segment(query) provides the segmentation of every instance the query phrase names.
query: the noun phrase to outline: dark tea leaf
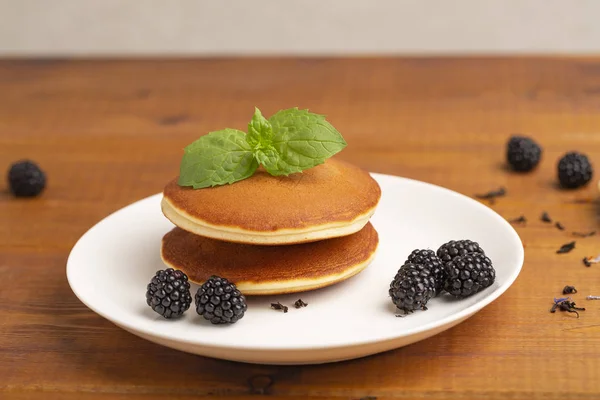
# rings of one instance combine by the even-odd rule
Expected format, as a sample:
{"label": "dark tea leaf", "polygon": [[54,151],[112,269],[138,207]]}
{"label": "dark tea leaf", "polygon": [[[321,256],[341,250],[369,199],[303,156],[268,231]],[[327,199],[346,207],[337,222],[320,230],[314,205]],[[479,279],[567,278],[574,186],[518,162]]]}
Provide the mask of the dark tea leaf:
{"label": "dark tea leaf", "polygon": [[573,294],[577,293],[576,287],[568,285],[564,287],[562,293],[565,294]]}
{"label": "dark tea leaf", "polygon": [[543,212],[541,216],[541,221],[548,223],[550,223],[553,221],[547,212]]}
{"label": "dark tea leaf", "polygon": [[583,262],[586,267],[591,267],[592,264],[595,264],[600,263],[600,256],[596,256],[598,257],[585,257],[583,260]]}
{"label": "dark tea leaf", "polygon": [[562,245],[560,249],[555,252],[558,254],[562,254],[567,253],[574,249],[577,242],[573,241]]}
{"label": "dark tea leaf", "polygon": [[522,215],[517,218],[508,221],[511,223],[521,224],[525,224],[527,221],[526,217],[523,215]]}
{"label": "dark tea leaf", "polygon": [[503,187],[498,188],[500,189],[490,191],[486,193],[480,194],[475,194],[475,197],[481,199],[485,200],[489,200],[493,202],[496,198],[505,196],[507,192],[505,188]]}
{"label": "dark tea leaf", "polygon": [[592,231],[588,232],[573,232],[573,236],[577,237],[582,238],[590,237],[596,235],[596,231]]}
{"label": "dark tea leaf", "polygon": [[303,299],[298,299],[294,304],[296,309],[300,308],[305,307],[309,304],[301,300]]}
{"label": "dark tea leaf", "polygon": [[284,305],[283,305],[279,302],[275,303],[271,303],[271,308],[275,310],[279,310],[284,312],[285,313],[289,312],[288,311],[288,307]]}
{"label": "dark tea leaf", "polygon": [[576,307],[576,303],[571,301],[570,302],[568,297],[562,298],[554,299],[554,303],[550,310],[551,313],[555,313],[556,310],[563,311],[576,314],[579,319],[579,315],[578,311],[585,311],[585,308],[580,307]]}

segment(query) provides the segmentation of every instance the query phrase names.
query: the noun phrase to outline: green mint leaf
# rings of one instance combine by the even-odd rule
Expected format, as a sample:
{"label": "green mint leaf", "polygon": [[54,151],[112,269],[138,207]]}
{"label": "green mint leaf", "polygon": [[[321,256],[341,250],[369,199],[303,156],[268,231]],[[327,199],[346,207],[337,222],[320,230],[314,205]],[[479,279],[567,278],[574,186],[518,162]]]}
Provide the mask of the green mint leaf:
{"label": "green mint leaf", "polygon": [[347,144],[340,133],[327,121],[324,116],[295,108],[281,110],[269,118],[273,133],[273,137],[271,145],[278,157],[266,157],[267,162],[260,161],[271,175],[287,175],[305,170],[320,164],[343,149]]}
{"label": "green mint leaf", "polygon": [[254,155],[259,164],[261,164],[271,175],[277,175],[272,171],[279,171],[278,164],[280,160],[279,154],[272,148],[267,148],[269,149],[261,150],[262,149],[255,150]]}
{"label": "green mint leaf", "polygon": [[272,128],[270,122],[265,118],[264,118],[259,109],[255,107],[255,112],[252,119],[248,125],[248,132],[246,139],[253,150],[254,149],[264,149],[270,146],[272,140],[273,134]]}
{"label": "green mint leaf", "polygon": [[195,189],[203,188],[232,183],[252,176],[258,167],[258,163],[254,156],[252,149],[246,139],[246,133],[233,129],[226,129],[204,135],[184,149],[184,155],[181,162],[178,184],[182,186],[191,186]]}

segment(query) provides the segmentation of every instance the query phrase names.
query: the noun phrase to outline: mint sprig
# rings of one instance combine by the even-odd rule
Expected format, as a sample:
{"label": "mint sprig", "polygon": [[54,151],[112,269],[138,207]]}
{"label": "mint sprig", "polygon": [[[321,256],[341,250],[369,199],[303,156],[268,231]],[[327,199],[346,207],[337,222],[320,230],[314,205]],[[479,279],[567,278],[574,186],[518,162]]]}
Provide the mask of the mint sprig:
{"label": "mint sprig", "polygon": [[228,184],[245,179],[253,175],[261,164],[269,174],[276,176],[287,175],[300,172],[320,164],[343,149],[347,144],[339,132],[326,120],[325,116],[294,108],[279,111],[268,119],[264,118],[259,109],[255,108],[254,116],[248,125],[248,133],[233,129],[225,129],[204,135],[184,149],[184,155],[181,162],[178,184],[182,186],[190,186],[196,189]]}

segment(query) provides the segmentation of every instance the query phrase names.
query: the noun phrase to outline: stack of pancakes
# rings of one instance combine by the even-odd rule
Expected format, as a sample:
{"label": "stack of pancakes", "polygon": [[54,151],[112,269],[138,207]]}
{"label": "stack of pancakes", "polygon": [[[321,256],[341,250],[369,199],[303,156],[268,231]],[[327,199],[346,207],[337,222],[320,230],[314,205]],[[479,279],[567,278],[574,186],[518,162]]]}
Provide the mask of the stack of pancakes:
{"label": "stack of pancakes", "polygon": [[166,266],[184,271],[191,281],[201,284],[214,274],[228,279],[245,295],[264,295],[300,292],[327,286],[344,280],[362,271],[373,259],[379,242],[377,233],[369,221],[381,197],[380,186],[365,170],[330,157],[325,163],[296,174],[285,176],[273,176],[260,169],[251,177],[233,184],[200,189],[179,186],[175,178],[163,190],[162,212],[176,227],[165,235],[162,242],[161,256]]}

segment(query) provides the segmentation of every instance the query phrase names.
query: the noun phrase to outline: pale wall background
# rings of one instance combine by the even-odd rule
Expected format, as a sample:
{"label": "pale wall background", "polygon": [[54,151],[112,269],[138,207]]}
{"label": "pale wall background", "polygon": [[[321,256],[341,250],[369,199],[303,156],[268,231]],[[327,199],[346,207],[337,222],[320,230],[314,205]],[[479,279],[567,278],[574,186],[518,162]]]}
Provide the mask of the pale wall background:
{"label": "pale wall background", "polygon": [[301,1],[277,0],[0,0],[0,56],[216,55],[368,54],[526,53],[575,54],[600,53],[600,0],[307,0]]}

